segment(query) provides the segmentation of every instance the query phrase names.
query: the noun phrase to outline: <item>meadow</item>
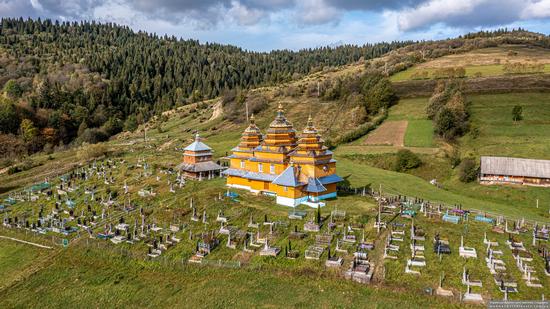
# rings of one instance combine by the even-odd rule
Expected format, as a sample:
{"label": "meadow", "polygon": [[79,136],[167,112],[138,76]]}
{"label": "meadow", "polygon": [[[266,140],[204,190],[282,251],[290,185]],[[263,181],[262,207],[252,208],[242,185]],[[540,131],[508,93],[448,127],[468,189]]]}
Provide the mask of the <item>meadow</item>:
{"label": "meadow", "polygon": [[[466,155],[476,156],[489,155],[511,156],[538,159],[550,159],[550,96],[545,93],[523,93],[517,94],[481,95],[471,96],[471,132],[460,141]],[[512,121],[512,108],[517,105],[521,106],[523,111],[523,119],[519,121]]]}
{"label": "meadow", "polygon": [[[374,154],[382,157],[389,153],[395,153],[400,147],[362,145],[365,137],[355,142],[338,147],[335,152],[339,161],[339,170],[352,174],[349,181],[358,186],[369,184],[376,189],[381,183],[389,192],[420,197],[452,204],[460,204],[477,209],[501,213],[516,217],[528,217],[534,220],[548,220],[550,216],[550,192],[544,188],[517,186],[481,185],[476,182],[465,184],[457,180],[458,171],[452,167],[447,156],[448,146],[437,140],[430,129],[431,121],[426,119],[425,109],[428,103],[428,98],[403,99],[389,110],[388,120],[405,120],[409,121],[405,137],[405,145],[428,146],[433,147],[405,147],[421,156],[426,165],[416,170],[411,170],[407,174],[394,172],[373,167],[368,161],[361,160],[360,156],[364,154]],[[460,139],[457,144],[461,157],[473,157],[479,160],[480,155],[498,155],[542,159],[549,159],[550,148],[550,103],[548,95],[541,93],[520,93],[514,94],[470,95],[467,98],[470,102],[470,133]],[[523,120],[516,122],[512,120],[512,107],[519,104],[523,109]],[[442,188],[435,187],[427,182],[436,177]],[[354,159],[354,155],[359,155],[359,159]],[[537,198],[540,208],[536,208]]]}
{"label": "meadow", "polygon": [[426,78],[430,79],[434,78],[434,73],[439,69],[453,67],[464,67],[467,78],[478,77],[486,77],[504,75],[505,71],[503,69],[505,63],[537,63],[544,64],[544,73],[550,72],[550,63],[547,50],[539,48],[532,48],[520,45],[503,45],[503,46],[479,49],[463,54],[449,55],[431,60],[417,65],[395,74],[390,77],[391,81],[396,82],[411,80],[416,79],[418,75],[426,74],[421,78]]}

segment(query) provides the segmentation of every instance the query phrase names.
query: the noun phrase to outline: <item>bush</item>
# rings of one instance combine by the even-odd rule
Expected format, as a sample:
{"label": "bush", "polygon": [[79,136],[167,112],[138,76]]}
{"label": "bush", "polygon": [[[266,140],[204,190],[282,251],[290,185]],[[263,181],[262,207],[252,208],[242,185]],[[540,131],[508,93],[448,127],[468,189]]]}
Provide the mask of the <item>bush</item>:
{"label": "bush", "polygon": [[461,162],[461,158],[460,153],[457,149],[458,148],[453,148],[452,152],[449,154],[447,154],[448,157],[451,164],[451,166],[453,169],[458,166],[459,166]]}
{"label": "bush", "polygon": [[85,129],[83,133],[79,136],[79,140],[81,143],[85,143],[94,144],[99,142],[106,141],[109,137],[103,130],[95,128],[87,128],[89,129]]}
{"label": "bush", "polygon": [[124,124],[124,130],[132,132],[136,130],[138,126],[137,119],[135,115],[130,115],[126,120]]}
{"label": "bush", "polygon": [[422,163],[421,159],[414,153],[407,149],[402,149],[397,152],[395,161],[394,166],[394,170],[400,172],[412,169],[419,167]]}
{"label": "bush", "polygon": [[77,157],[81,160],[85,161],[101,157],[107,154],[107,148],[105,145],[101,144],[95,144],[91,145],[86,143],[84,143],[79,149],[77,153]]}
{"label": "bush", "polygon": [[519,121],[523,119],[522,112],[523,114],[522,106],[518,105],[515,105],[513,108],[512,113],[513,121]]}
{"label": "bush", "polygon": [[462,182],[466,183],[471,182],[477,179],[479,169],[477,165],[475,160],[472,158],[465,158],[460,165],[459,176],[459,180]]}

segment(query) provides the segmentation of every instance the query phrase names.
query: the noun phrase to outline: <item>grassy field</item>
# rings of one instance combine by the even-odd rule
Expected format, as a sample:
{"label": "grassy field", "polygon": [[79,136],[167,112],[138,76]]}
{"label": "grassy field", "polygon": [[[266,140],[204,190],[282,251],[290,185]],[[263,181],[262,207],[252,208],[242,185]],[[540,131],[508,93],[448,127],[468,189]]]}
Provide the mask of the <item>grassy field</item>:
{"label": "grassy field", "polygon": [[536,48],[530,48],[519,45],[514,46],[508,45],[476,50],[464,54],[450,55],[431,60],[395,74],[391,76],[391,80],[395,82],[409,80],[413,79],[415,74],[423,73],[427,74],[428,78],[433,78],[433,74],[437,69],[451,67],[464,67],[466,72],[466,77],[477,77],[496,76],[505,74],[503,67],[506,62],[514,63],[518,62],[531,63],[541,63],[545,64],[544,73],[550,72],[550,63],[547,50]]}
{"label": "grassy field", "polygon": [[[427,199],[431,201],[445,203],[451,205],[460,204],[465,207],[499,213],[513,217],[530,219],[545,222],[550,220],[549,210],[550,204],[550,192],[545,188],[524,187],[482,186],[476,183],[468,184],[462,184],[455,180],[442,183],[444,188],[438,188],[430,184],[427,180],[414,175],[399,173],[387,170],[380,169],[347,158],[339,158],[338,164],[339,175],[347,178],[355,187],[368,186],[378,190],[380,184],[385,192],[407,195]],[[538,210],[535,206],[537,198],[541,206]]]}
{"label": "grassy field", "polygon": [[11,240],[0,239],[0,287],[8,284],[18,277],[21,272],[30,267],[34,263],[40,261],[40,258],[44,256],[48,253],[48,249],[42,249],[25,244],[15,242]]}
{"label": "grassy field", "polygon": [[[174,265],[162,266],[157,263],[133,260],[108,252],[98,252],[97,250],[75,247],[63,252],[52,265],[11,290],[0,292],[0,304],[4,307],[38,307],[45,308],[102,306],[107,307],[162,308],[187,307],[215,308],[224,307],[258,307],[262,308],[285,307],[350,308],[393,308],[401,306],[410,308],[431,307],[458,307],[458,305],[436,297],[418,297],[417,292],[399,291],[374,286],[367,287],[339,279],[330,273],[320,274],[306,266],[292,271],[276,270],[269,266],[262,270],[209,268],[200,266]],[[41,295],[38,297],[27,297],[23,295]]]}
{"label": "grassy field", "polygon": [[[471,120],[472,132],[479,132],[479,134],[470,133],[461,140],[465,154],[476,156],[485,155],[496,155],[543,159],[550,159],[550,95],[543,93],[525,93],[519,94],[479,95],[471,97]],[[516,122],[512,121],[512,110],[515,105],[523,107],[523,120]]]}
{"label": "grassy field", "polygon": [[407,130],[405,136],[405,146],[412,147],[434,147],[434,139],[433,135],[434,129],[432,120],[419,120],[409,120]]}
{"label": "grassy field", "polygon": [[[496,64],[492,65],[471,65],[465,66],[466,77],[483,77],[504,75],[504,65],[500,64]],[[423,73],[428,75],[428,79],[433,79],[434,74],[439,68],[431,68],[413,67],[395,74],[389,79],[395,82],[411,80],[416,79],[414,74],[418,74]],[[550,73],[550,64],[546,64],[543,73]]]}
{"label": "grassy field", "polygon": [[428,102],[427,98],[415,98],[411,99],[401,99],[398,104],[394,106],[390,109],[388,119],[391,120],[408,120],[408,126],[405,135],[404,141],[406,147],[434,147],[433,125],[431,120],[427,120],[426,109]]}
{"label": "grassy field", "polygon": [[[427,98],[413,98],[409,99],[401,99],[398,104],[391,107],[388,114],[387,122],[398,122],[407,121],[407,126],[404,137],[404,146],[412,151],[422,153],[433,153],[435,149],[421,149],[424,148],[433,148],[435,144],[433,133],[433,126],[431,121],[427,120],[426,109],[428,102]],[[393,142],[393,146],[384,146],[382,142],[378,145],[370,145],[371,136],[376,134],[381,135],[387,135],[386,140],[401,140],[401,131],[393,129],[393,126],[389,128],[389,132],[378,132],[385,127],[381,126],[376,130],[365,136],[349,144],[338,147],[342,153],[354,153],[352,149],[356,146],[363,146],[365,151],[372,153],[394,152],[403,147]]]}
{"label": "grassy field", "polygon": [[[56,307],[67,306],[88,307],[99,304],[108,307],[157,307],[192,306],[208,307],[241,306],[264,307],[321,307],[394,308],[399,305],[409,308],[458,306],[457,296],[451,300],[425,295],[423,291],[426,287],[435,288],[442,272],[446,274],[445,287],[454,291],[458,295],[463,289],[460,280],[463,265],[484,281],[485,287],[481,291],[485,297],[499,299],[503,296],[492,283],[482,259],[466,261],[456,255],[459,236],[466,233],[468,244],[483,253],[482,234],[489,229],[489,225],[472,222],[467,226],[447,224],[420,216],[415,219],[415,224],[423,227],[430,237],[438,233],[450,239],[454,254],[439,261],[431,252],[430,240],[426,241],[428,265],[420,277],[402,274],[408,251],[408,241],[403,244],[403,251],[398,261],[382,262],[380,250],[384,234],[378,238],[372,224],[377,210],[372,199],[350,195],[329,201],[322,211],[323,217],[336,208],[347,212],[347,222],[363,222],[366,239],[376,241],[378,249],[369,253],[370,259],[385,267],[378,270],[377,279],[386,274],[383,283],[366,286],[343,280],[340,272],[324,268],[324,257],[319,261],[303,259],[303,252],[313,241],[313,235],[301,240],[293,240],[293,247],[301,252],[298,260],[287,260],[283,255],[273,258],[242,254],[240,248],[236,250],[225,247],[226,236],[220,235],[220,245],[208,256],[206,260],[242,261],[244,265],[242,269],[212,268],[189,265],[185,262],[193,253],[196,241],[187,239],[187,231],[191,230],[195,235],[200,231],[217,229],[218,225],[213,220],[220,209],[229,217],[231,226],[244,227],[251,216],[259,221],[266,213],[272,221],[287,221],[287,207],[274,205],[272,198],[252,195],[239,190],[239,202],[212,200],[221,192],[225,192],[223,178],[202,182],[190,182],[182,189],[173,194],[168,193],[164,174],[159,182],[155,180],[155,175],[140,179],[134,179],[139,170],[120,166],[113,170],[118,184],[109,186],[93,178],[84,185],[98,185],[98,197],[108,188],[115,190],[122,181],[121,175],[129,180],[130,198],[137,207],[145,207],[148,221],[164,227],[170,222],[186,223],[185,231],[177,235],[183,240],[156,260],[144,260],[145,244],[141,242],[134,245],[122,244],[116,246],[107,241],[82,239],[74,243],[67,249],[57,249],[59,254],[49,260],[45,267],[25,280],[0,292],[0,306],[5,307]],[[420,196],[436,201],[440,197],[447,200],[466,200],[470,206],[476,202],[431,186],[417,177],[375,169],[345,159],[339,161],[339,173],[348,179],[353,186],[371,185],[377,187],[380,181],[384,192],[414,189],[426,193]],[[288,233],[296,223],[300,228],[304,221],[294,221],[275,230],[271,245],[282,247],[288,242]],[[190,221],[187,204],[192,196],[200,212],[207,211],[210,225]],[[540,291],[520,286],[522,294],[510,295],[510,299],[536,299]],[[139,188],[153,186],[158,196],[150,198],[140,198],[135,194]],[[29,213],[33,204],[21,202],[14,206],[14,211]],[[124,156],[130,167],[139,157],[131,152]],[[507,255],[507,262],[514,277],[520,276]],[[170,156],[156,156],[159,165],[168,162]],[[76,197],[77,213],[85,206],[80,197]],[[311,219],[315,211],[309,208],[300,207]],[[506,236],[489,233],[489,237],[503,241]],[[8,259],[6,265],[18,265],[19,260]],[[534,264],[539,272],[543,261],[538,259]],[[135,215],[126,214],[126,222],[132,222]],[[54,208],[50,202],[41,201],[47,209]],[[35,252],[35,247],[22,247],[27,252]],[[530,235],[526,234],[521,239],[528,243]],[[268,234],[266,226],[260,228],[262,234]],[[147,159],[155,152],[146,150]],[[548,279],[542,278],[544,286],[548,286]],[[399,219],[402,223],[411,224],[409,220]],[[337,229],[344,228],[347,223],[341,223]],[[350,260],[349,254],[345,256],[347,266]],[[361,237],[361,231],[354,231],[357,237]],[[26,297],[35,294],[41,297]]]}
{"label": "grassy field", "polygon": [[[455,253],[439,262],[430,252],[426,254],[429,264],[421,277],[403,276],[406,250],[397,261],[382,262],[380,249],[373,251],[371,258],[386,268],[384,281],[367,287],[343,280],[340,273],[324,268],[324,257],[318,261],[300,260],[292,261],[280,256],[275,259],[246,254],[225,247],[226,237],[221,235],[221,244],[207,260],[241,261],[245,266],[240,269],[223,269],[188,266],[184,262],[193,254],[196,242],[187,238],[189,229],[194,233],[218,228],[218,222],[208,226],[189,220],[190,211],[187,205],[192,197],[200,214],[204,210],[212,221],[221,209],[231,220],[231,225],[244,227],[251,216],[260,221],[267,214],[271,220],[287,221],[288,208],[275,205],[273,198],[251,195],[239,190],[239,203],[215,199],[226,191],[224,178],[203,182],[189,182],[175,193],[169,193],[167,181],[175,178],[158,171],[176,166],[182,158],[179,149],[192,141],[192,130],[199,129],[218,159],[235,146],[246,124],[232,124],[220,118],[209,121],[212,111],[205,109],[190,114],[177,112],[161,125],[151,125],[147,133],[148,141],[143,141],[143,131],[120,137],[107,143],[114,161],[125,160],[113,172],[116,179],[115,184],[105,185],[103,179],[93,178],[80,185],[80,190],[70,195],[77,204],[76,214],[86,209],[82,187],[98,186],[97,196],[104,197],[110,192],[121,192],[125,181],[131,187],[129,196],[118,195],[117,199],[122,205],[128,198],[136,208],[144,207],[148,220],[166,228],[170,223],[185,223],[187,229],[177,235],[183,240],[164,254],[162,260],[155,262],[144,260],[148,247],[143,241],[134,245],[122,244],[117,247],[109,242],[98,248],[86,245],[83,239],[63,251],[32,276],[8,289],[0,290],[0,306],[5,307],[57,307],[69,305],[87,307],[102,304],[108,307],[140,306],[149,307],[199,306],[204,307],[242,306],[261,307],[405,307],[442,307],[457,306],[459,302],[423,295],[423,288],[436,286],[442,271],[448,276],[444,284],[457,294],[464,291],[459,281],[462,267],[466,266],[482,278],[486,285],[481,292],[488,298],[502,299],[502,295],[496,289],[481,258],[475,261],[464,261],[456,256],[456,245],[461,234],[467,234],[474,247],[481,253],[484,249],[480,239],[489,226],[473,223],[456,226],[422,218],[414,221],[424,227],[431,238],[437,231],[450,238]],[[338,173],[357,189],[366,186],[388,193],[407,195],[450,205],[460,204],[467,208],[477,209],[510,217],[549,222],[550,191],[543,188],[501,186],[481,186],[475,183],[464,184],[457,181],[456,172],[438,148],[425,118],[426,98],[404,100],[390,109],[388,120],[409,120],[404,144],[423,146],[415,148],[425,163],[420,169],[407,173],[399,173],[373,167],[367,161],[356,158],[354,154],[374,153],[376,148],[380,156],[396,151],[396,147],[362,145],[361,140],[335,149]],[[544,94],[469,96],[472,103],[472,125],[479,133],[475,136],[469,134],[460,141],[463,156],[489,154],[500,146],[505,154],[547,157],[550,143],[548,133],[550,100]],[[62,173],[79,160],[76,150],[41,156],[35,158],[40,164],[31,170],[5,177],[2,186],[9,189],[40,181],[49,173]],[[374,199],[342,194],[338,199],[328,201],[322,212],[325,217],[333,209],[346,210],[350,222],[365,224],[366,239],[381,241],[371,224],[377,213]],[[11,282],[34,263],[44,263],[41,251],[17,244],[0,242],[0,266],[5,282]],[[304,222],[292,222],[275,231],[271,244],[282,248],[288,243],[290,231],[295,223],[301,228]],[[36,204],[22,202],[13,207],[11,215],[36,216]],[[298,130],[303,126],[303,114],[308,105],[299,105],[290,115]],[[514,299],[536,299],[541,292],[520,285],[522,293],[510,297]],[[263,132],[275,114],[271,108],[257,116],[259,126]],[[524,109],[524,121],[511,123],[511,107],[520,103]],[[137,164],[143,160],[149,162],[154,172],[152,176],[142,177],[142,170]],[[313,236],[293,243],[294,247],[302,252],[313,243]],[[142,199],[137,193],[141,188],[153,188],[157,196]],[[48,213],[55,207],[55,200],[39,200]],[[508,267],[516,278],[520,276],[506,250]],[[139,218],[137,212],[124,214],[130,224]],[[436,177],[443,187],[432,186],[428,181]],[[132,257],[121,257],[119,249],[132,252]],[[316,210],[303,207],[310,219]],[[94,202],[92,209],[99,212],[102,207]],[[503,243],[504,236],[490,235]],[[537,259],[536,266],[540,273],[542,262]],[[529,243],[528,235],[522,235],[525,242]],[[538,210],[535,205],[538,198],[541,206]],[[383,276],[381,267],[375,276]],[[546,290],[550,283],[546,278],[544,284]],[[35,293],[41,297],[26,297]],[[264,226],[260,232],[269,233]],[[344,265],[349,265],[349,254]]]}
{"label": "grassy field", "polygon": [[[369,163],[351,159],[354,154],[374,154],[382,156],[388,153],[393,153],[399,148],[388,146],[366,146],[357,141],[348,145],[341,146],[336,149],[336,154],[341,156],[338,168],[353,175],[350,180],[358,185],[370,184],[374,188],[381,184],[392,192],[416,196],[453,204],[462,204],[474,208],[505,213],[514,216],[523,216],[538,220],[549,220],[550,194],[548,189],[520,186],[483,186],[476,183],[465,184],[458,181],[456,174],[440,148],[406,147],[421,155],[425,164],[422,168],[408,172],[415,175],[406,175],[369,166]],[[474,95],[467,97],[471,102],[471,122],[472,132],[479,132],[475,135],[470,133],[460,140],[459,149],[463,157],[472,156],[478,159],[480,155],[500,155],[542,159],[549,159],[550,149],[550,99],[546,94],[532,93],[516,94]],[[425,109],[428,102],[427,98],[404,99],[390,109],[388,120],[408,120],[409,124],[405,137],[405,145],[413,145],[434,145],[435,141],[430,133],[430,124],[425,115]],[[511,111],[514,105],[522,105],[524,120],[516,123],[512,121]],[[444,189],[438,189],[427,182],[435,177],[442,185]],[[537,198],[541,209],[535,208]],[[424,128],[410,124],[417,122]]]}

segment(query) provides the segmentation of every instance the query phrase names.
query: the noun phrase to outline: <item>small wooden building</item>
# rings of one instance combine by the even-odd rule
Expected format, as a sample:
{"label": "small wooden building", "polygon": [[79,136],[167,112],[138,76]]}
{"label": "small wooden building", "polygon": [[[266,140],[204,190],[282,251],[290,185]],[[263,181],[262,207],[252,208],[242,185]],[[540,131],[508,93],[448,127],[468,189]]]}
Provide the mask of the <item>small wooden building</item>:
{"label": "small wooden building", "polygon": [[517,184],[550,187],[550,160],[541,160],[506,157],[501,157],[481,156],[480,183],[483,184],[496,184],[500,183],[507,184]]}
{"label": "small wooden building", "polygon": [[211,148],[202,142],[198,132],[195,136],[195,141],[184,149],[183,158],[183,162],[177,166],[177,169],[181,171],[186,178],[197,179],[197,180],[210,179],[220,175],[221,171],[225,169],[225,168],[212,161],[213,152]]}

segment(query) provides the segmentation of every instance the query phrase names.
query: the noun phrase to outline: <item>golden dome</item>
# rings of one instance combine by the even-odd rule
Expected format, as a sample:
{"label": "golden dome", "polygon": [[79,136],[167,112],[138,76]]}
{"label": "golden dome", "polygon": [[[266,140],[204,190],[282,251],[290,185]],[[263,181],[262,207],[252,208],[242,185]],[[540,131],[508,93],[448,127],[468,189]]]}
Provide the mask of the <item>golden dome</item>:
{"label": "golden dome", "polygon": [[249,120],[249,126],[246,128],[244,132],[246,133],[255,134],[261,134],[261,132],[260,130],[255,123],[255,119],[254,114],[252,114]]}
{"label": "golden dome", "polygon": [[[268,134],[271,131],[276,132],[280,132],[280,130],[279,129],[283,128],[285,129],[289,129],[289,131],[294,131],[292,123],[289,122],[284,115],[284,112],[283,107],[281,103],[279,103],[278,108],[277,115],[273,121],[271,122],[270,127],[268,130]],[[273,129],[275,130],[270,130]]]}
{"label": "golden dome", "polygon": [[255,121],[254,115],[252,114],[249,120],[250,122],[249,126],[247,127],[243,133],[241,138],[241,142],[238,147],[244,149],[248,148],[250,149],[259,146],[262,140],[262,135],[260,129],[256,126]]}

